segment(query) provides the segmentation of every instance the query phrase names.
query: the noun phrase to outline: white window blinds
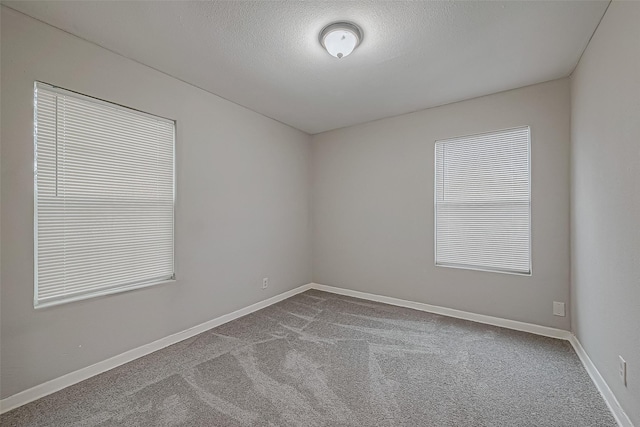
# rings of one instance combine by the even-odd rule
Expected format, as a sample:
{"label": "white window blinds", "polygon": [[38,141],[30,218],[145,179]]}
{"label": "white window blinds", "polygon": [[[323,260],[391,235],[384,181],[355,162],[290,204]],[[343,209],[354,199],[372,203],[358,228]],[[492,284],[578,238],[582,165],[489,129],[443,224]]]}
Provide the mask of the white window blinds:
{"label": "white window blinds", "polygon": [[435,145],[435,227],[436,265],[527,274],[531,274],[530,175],[530,131],[528,126],[500,131],[439,141]]}
{"label": "white window blinds", "polygon": [[151,285],[174,278],[174,122],[40,83],[35,84],[35,281],[34,304],[39,307]]}

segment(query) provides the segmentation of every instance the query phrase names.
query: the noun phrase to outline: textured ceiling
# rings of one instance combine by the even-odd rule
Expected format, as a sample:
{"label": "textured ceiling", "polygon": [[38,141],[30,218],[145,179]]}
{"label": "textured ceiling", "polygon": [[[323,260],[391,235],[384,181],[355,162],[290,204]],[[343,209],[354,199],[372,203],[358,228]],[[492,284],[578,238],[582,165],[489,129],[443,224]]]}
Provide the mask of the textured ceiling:
{"label": "textured ceiling", "polygon": [[[570,74],[607,7],[608,1],[503,2],[453,1],[440,2],[326,1],[122,2],[70,2],[60,1],[28,2],[4,1],[5,5],[270,117],[312,134],[333,129],[559,78]],[[336,20],[352,20],[364,30],[364,40],[351,56],[339,60],[328,55],[319,45],[318,33],[327,24]]]}

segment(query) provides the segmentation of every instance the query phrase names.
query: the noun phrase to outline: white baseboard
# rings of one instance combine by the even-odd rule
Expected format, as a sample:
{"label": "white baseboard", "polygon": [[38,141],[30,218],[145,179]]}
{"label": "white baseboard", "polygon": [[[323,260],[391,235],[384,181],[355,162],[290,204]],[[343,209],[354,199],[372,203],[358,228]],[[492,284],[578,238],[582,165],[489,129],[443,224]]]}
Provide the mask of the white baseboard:
{"label": "white baseboard", "polygon": [[576,337],[569,331],[469,312],[422,303],[314,283],[310,283],[275,296],[161,339],[73,372],[0,400],[0,414],[38,399],[151,353],[266,307],[310,289],[315,289],[328,292],[427,312],[506,328],[569,341],[572,345],[581,361],[606,403],[620,427],[634,427],[612,392]]}
{"label": "white baseboard", "polygon": [[0,414],[38,399],[70,386],[104,372],[166,347],[184,340],[221,325],[281,301],[311,288],[311,284],[306,284],[262,301],[179,332],[89,366],[67,374],[0,400]]}
{"label": "white baseboard", "polygon": [[569,331],[495,317],[437,306],[352,290],[313,283],[310,283],[311,288],[332,293],[414,309],[427,312],[501,327],[569,341],[575,350],[582,363],[620,427],[634,427],[629,418],[619,404],[614,395],[574,334]]}
{"label": "white baseboard", "polygon": [[312,283],[310,288],[333,293],[398,306],[471,321],[535,334],[560,339],[568,340],[572,333],[565,330],[517,321],[463,311],[449,308],[395,298],[341,288]]}
{"label": "white baseboard", "polygon": [[620,427],[634,427],[633,424],[620,405],[615,396],[591,360],[579,341],[576,336],[572,334],[569,340],[596,387],[599,391]]}

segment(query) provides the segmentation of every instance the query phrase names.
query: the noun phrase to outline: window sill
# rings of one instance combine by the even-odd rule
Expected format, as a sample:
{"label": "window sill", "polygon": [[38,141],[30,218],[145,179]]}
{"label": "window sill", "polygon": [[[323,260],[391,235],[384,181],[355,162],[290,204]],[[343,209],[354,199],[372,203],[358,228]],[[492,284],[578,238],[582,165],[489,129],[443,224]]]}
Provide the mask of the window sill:
{"label": "window sill", "polygon": [[73,296],[68,298],[58,299],[50,301],[39,302],[34,300],[34,309],[38,310],[41,309],[65,304],[104,296],[116,294],[149,287],[162,285],[176,282],[175,275],[174,278],[161,279],[157,281],[147,282],[132,285],[128,285],[102,290],[85,294]]}

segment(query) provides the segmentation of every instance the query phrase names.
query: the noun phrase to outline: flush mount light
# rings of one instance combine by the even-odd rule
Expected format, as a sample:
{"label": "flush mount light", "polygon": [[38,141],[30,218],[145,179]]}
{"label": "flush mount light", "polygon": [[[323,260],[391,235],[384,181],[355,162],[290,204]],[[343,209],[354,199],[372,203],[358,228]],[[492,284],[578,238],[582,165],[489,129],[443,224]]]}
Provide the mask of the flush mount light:
{"label": "flush mount light", "polygon": [[356,24],[349,22],[336,22],[326,26],[320,33],[319,38],[320,44],[326,49],[328,53],[337,58],[342,58],[348,56],[360,43],[362,39],[362,30]]}

